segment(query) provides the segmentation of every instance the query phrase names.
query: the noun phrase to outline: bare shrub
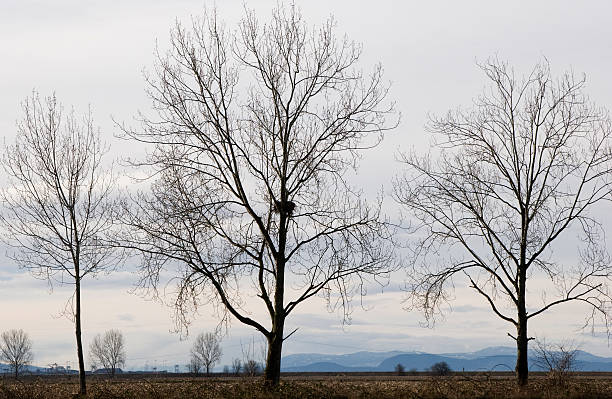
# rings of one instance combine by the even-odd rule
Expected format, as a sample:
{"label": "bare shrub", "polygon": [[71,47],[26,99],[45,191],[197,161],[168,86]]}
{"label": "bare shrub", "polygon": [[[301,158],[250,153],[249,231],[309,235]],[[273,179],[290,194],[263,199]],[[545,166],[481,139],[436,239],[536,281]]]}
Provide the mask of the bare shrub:
{"label": "bare shrub", "polygon": [[240,359],[236,358],[235,358],[232,363],[231,369],[232,367],[232,373],[236,376],[240,375],[240,374],[242,370],[242,363]]}
{"label": "bare shrub", "polygon": [[260,364],[256,361],[252,359],[248,359],[250,360],[245,361],[243,365],[244,374],[248,376],[254,376],[259,374],[261,369]]}
{"label": "bare shrub", "polygon": [[201,370],[202,366],[201,362],[196,358],[192,357],[189,364],[188,365],[189,372],[193,374],[199,374]]}
{"label": "bare shrub", "polygon": [[452,371],[450,367],[446,362],[442,361],[443,362],[438,362],[434,364],[430,367],[430,372],[435,376],[445,376],[449,375]]}
{"label": "bare shrub", "polygon": [[548,371],[550,380],[557,386],[566,387],[571,377],[571,373],[576,370],[576,360],[578,352],[577,346],[573,342],[554,344],[550,344],[543,340],[536,340],[535,357],[534,362],[536,366]]}

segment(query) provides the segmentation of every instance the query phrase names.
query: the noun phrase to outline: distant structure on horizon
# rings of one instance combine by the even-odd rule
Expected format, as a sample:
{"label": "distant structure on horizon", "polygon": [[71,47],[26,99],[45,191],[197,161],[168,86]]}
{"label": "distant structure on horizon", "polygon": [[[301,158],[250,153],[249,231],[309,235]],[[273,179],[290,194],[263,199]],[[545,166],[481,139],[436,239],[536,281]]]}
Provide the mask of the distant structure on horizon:
{"label": "distant structure on horizon", "polygon": [[49,367],[45,368],[39,368],[35,370],[30,371],[34,373],[55,374],[78,374],[78,370],[72,370],[70,366],[70,365],[63,366],[56,363],[54,363],[49,365]]}
{"label": "distant structure on horizon", "polygon": [[[101,369],[96,369],[96,370],[91,373],[93,374],[112,374],[112,369],[108,368],[99,368]],[[115,374],[120,374],[124,373],[122,369],[120,368],[116,368],[115,370]]]}

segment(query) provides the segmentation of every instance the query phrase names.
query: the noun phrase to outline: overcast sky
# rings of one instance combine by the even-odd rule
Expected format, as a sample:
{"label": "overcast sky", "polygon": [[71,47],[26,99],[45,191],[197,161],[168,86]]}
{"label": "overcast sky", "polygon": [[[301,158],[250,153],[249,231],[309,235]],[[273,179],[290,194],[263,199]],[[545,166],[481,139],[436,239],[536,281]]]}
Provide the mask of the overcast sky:
{"label": "overcast sky", "polygon": [[[402,115],[400,127],[388,135],[383,145],[364,158],[358,180],[366,188],[390,187],[390,177],[400,171],[393,154],[400,148],[425,149],[429,140],[423,128],[428,112],[440,113],[460,105],[469,106],[487,82],[475,62],[496,55],[525,73],[545,56],[555,74],[569,69],[587,76],[587,92],[598,105],[612,108],[612,25],[609,20],[612,8],[608,1],[399,1],[311,0],[297,2],[308,22],[316,25],[332,14],[338,22],[338,32],[364,45],[361,66],[366,70],[381,61],[387,79],[392,82],[391,96]],[[45,95],[54,92],[66,106],[73,105],[77,111],[92,107],[95,120],[112,149],[110,155],[117,158],[135,150],[113,136],[118,133],[110,118],[129,122],[139,109],[146,112],[151,108],[144,92],[143,69],[152,67],[155,43],[165,50],[169,30],[176,18],[185,21],[215,3],[199,0],[65,1],[0,0],[0,134],[7,143],[14,141],[15,123],[21,116],[20,102],[35,89]],[[398,273],[384,293],[373,291],[366,299],[364,309],[356,307],[351,325],[343,327],[337,315],[326,313],[324,304],[316,300],[303,305],[289,320],[286,331],[301,327],[284,346],[284,354],[304,352],[345,353],[361,350],[418,350],[434,352],[472,351],[488,346],[514,344],[506,335],[510,327],[497,319],[474,293],[460,287],[451,313],[433,329],[420,328],[421,314],[402,310],[402,275]],[[171,332],[170,308],[129,293],[137,277],[128,269],[84,284],[83,340],[87,345],[93,336],[109,328],[120,328],[127,338],[128,368],[186,364],[191,341]],[[51,294],[47,286],[5,260],[0,265],[0,330],[23,327],[33,339],[36,365],[56,363],[76,366],[73,327],[69,320],[58,316],[70,294],[69,288],[55,287]],[[582,307],[569,305],[530,323],[530,335],[554,340],[571,339],[588,351],[603,356],[612,356],[606,336],[579,330]],[[223,344],[225,353],[221,364],[229,364],[256,333],[234,322]],[[232,28],[243,12],[242,1],[226,0],[217,2],[219,16]],[[216,322],[205,308],[191,327],[192,334],[213,329]],[[265,20],[277,0],[246,1]]]}

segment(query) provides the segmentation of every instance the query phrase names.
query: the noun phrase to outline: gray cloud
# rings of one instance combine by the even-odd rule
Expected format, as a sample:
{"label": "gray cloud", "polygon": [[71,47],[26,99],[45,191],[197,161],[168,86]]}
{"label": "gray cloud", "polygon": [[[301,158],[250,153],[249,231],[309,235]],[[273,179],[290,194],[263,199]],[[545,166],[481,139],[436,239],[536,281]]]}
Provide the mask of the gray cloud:
{"label": "gray cloud", "polygon": [[135,316],[134,315],[129,313],[124,313],[126,314],[121,314],[117,315],[117,318],[122,321],[130,321],[130,322],[135,320]]}
{"label": "gray cloud", "polygon": [[486,308],[481,306],[467,305],[461,305],[459,306],[451,306],[451,311],[454,312],[462,313],[481,312],[486,312],[489,310]]}

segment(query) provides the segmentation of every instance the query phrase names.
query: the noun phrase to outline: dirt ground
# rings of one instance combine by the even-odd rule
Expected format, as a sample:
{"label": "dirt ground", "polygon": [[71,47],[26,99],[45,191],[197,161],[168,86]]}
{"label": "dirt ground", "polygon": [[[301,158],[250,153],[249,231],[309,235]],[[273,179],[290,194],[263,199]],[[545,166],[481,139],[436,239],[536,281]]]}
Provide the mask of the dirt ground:
{"label": "dirt ground", "polygon": [[[238,377],[228,376],[196,377],[185,375],[161,374],[126,374],[112,378],[101,376],[88,376],[88,398],[146,399],[208,398],[313,398],[345,399],[360,398],[419,398],[423,399],[504,398],[585,398],[612,398],[612,373],[576,373],[561,379],[541,374],[532,374],[527,389],[518,389],[511,373],[461,373],[444,377],[435,377],[424,374],[399,376],[388,373],[339,374],[335,373],[312,373],[308,374],[283,374],[281,385],[273,389],[266,389],[260,377]],[[0,378],[0,399],[73,398],[78,390],[77,376],[25,376],[17,380],[10,377]]]}

